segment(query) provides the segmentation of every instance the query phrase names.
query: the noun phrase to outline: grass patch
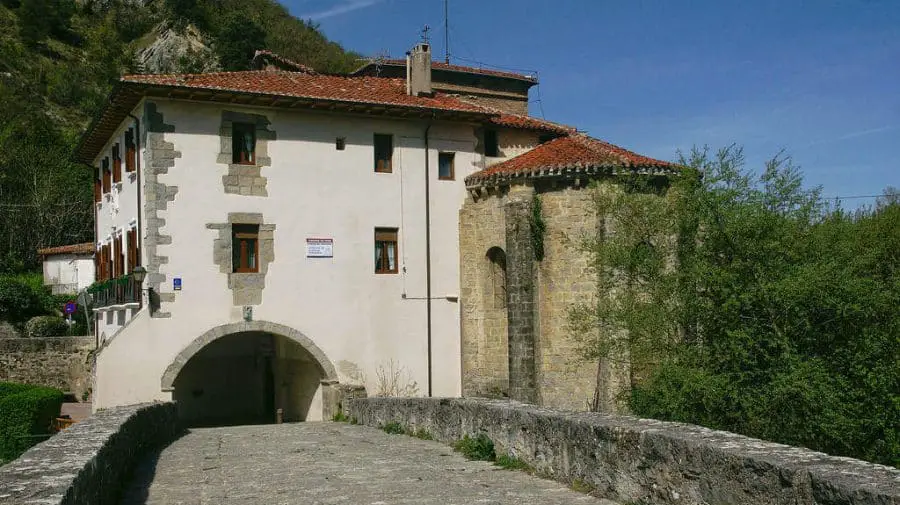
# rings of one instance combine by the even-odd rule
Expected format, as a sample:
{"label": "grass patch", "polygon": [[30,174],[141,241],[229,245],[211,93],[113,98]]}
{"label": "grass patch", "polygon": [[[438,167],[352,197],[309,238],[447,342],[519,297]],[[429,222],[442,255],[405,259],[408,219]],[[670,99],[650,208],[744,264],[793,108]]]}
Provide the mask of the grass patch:
{"label": "grass patch", "polygon": [[531,474],[535,474],[535,469],[527,463],[513,456],[501,455],[496,457],[495,465],[508,470],[517,470],[524,471]]}
{"label": "grass patch", "polygon": [[431,441],[435,439],[434,438],[431,433],[426,430],[422,428],[419,428],[415,430],[411,430],[407,431],[407,434],[416,438],[423,440],[427,440]]}
{"label": "grass patch", "polygon": [[392,434],[404,434],[405,430],[400,423],[393,421],[383,425],[380,427],[385,433]]}
{"label": "grass patch", "polygon": [[463,439],[458,441],[454,445],[454,449],[464,455],[467,459],[481,461],[495,461],[496,457],[492,440],[486,434],[482,433],[474,438],[465,435]]}
{"label": "grass patch", "polygon": [[570,488],[575,491],[586,494],[592,494],[596,489],[593,485],[580,479],[575,478],[571,483]]}
{"label": "grass patch", "polygon": [[347,422],[350,420],[349,419],[342,411],[338,411],[333,415],[332,420],[334,422]]}

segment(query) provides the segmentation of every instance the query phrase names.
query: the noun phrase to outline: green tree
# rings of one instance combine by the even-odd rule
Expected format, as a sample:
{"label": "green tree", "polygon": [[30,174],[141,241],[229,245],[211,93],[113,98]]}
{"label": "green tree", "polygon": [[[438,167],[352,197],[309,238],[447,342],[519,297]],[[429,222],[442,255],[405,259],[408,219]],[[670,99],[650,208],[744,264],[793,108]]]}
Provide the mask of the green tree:
{"label": "green tree", "polygon": [[21,0],[17,10],[17,14],[20,21],[21,36],[26,42],[32,45],[41,42],[49,36],[64,38],[68,36],[72,16],[75,12],[75,5],[74,0]]}
{"label": "green tree", "polygon": [[266,47],[265,41],[266,35],[262,28],[249,18],[240,13],[235,13],[226,17],[218,34],[218,39],[216,45],[216,51],[219,56],[221,65],[224,70],[232,71],[247,70],[256,51]]}
{"label": "green tree", "polygon": [[889,200],[872,210],[852,214],[825,205],[817,188],[804,190],[799,170],[782,154],[770,161],[759,176],[745,169],[741,149],[732,146],[715,153],[696,149],[679,161],[689,169],[661,197],[649,198],[650,192],[623,189],[598,196],[599,208],[616,233],[586,242],[599,274],[597,304],[579,304],[570,311],[573,331],[587,357],[612,357],[632,361],[632,389],[627,399],[632,411],[643,416],[694,423],[819,450],[900,466],[900,338],[900,280],[900,205]]}

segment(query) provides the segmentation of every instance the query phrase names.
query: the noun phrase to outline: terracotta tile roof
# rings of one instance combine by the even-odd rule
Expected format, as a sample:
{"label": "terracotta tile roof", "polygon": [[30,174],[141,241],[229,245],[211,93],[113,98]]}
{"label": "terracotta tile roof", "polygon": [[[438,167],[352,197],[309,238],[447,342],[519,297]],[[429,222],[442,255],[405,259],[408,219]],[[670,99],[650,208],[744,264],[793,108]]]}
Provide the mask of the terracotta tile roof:
{"label": "terracotta tile roof", "polygon": [[52,247],[48,248],[38,249],[37,253],[44,256],[62,254],[94,254],[94,243],[88,242],[90,243],[84,243]]}
{"label": "terracotta tile roof", "polygon": [[254,55],[251,61],[251,68],[258,68],[264,64],[266,60],[270,60],[276,63],[283,70],[288,70],[313,74],[317,73],[314,69],[308,66],[294,61],[267,50],[257,50]]}
{"label": "terracotta tile roof", "polygon": [[[477,67],[465,66],[449,64],[438,61],[432,61],[432,69],[469,73],[520,80],[534,83],[538,82],[536,77],[513,72],[502,71]],[[367,63],[352,73],[357,74],[368,67],[376,64],[396,66],[406,66],[406,59],[386,59],[379,62],[374,61]]]}
{"label": "terracotta tile roof", "polygon": [[125,75],[121,82],[159,86],[228,91],[289,97],[319,99],[342,102],[399,106],[433,110],[487,113],[482,109],[439,93],[431,97],[407,95],[405,80],[362,76],[355,77],[283,71],[242,71],[192,74]]}
{"label": "terracotta tile roof", "polygon": [[466,178],[466,182],[469,187],[488,185],[518,178],[532,178],[536,177],[615,173],[620,169],[664,175],[677,174],[678,166],[668,162],[647,157],[583,134],[573,134],[549,141],[528,152],[491,166]]}
{"label": "terracotta tile roof", "polygon": [[575,127],[552,122],[541,119],[523,115],[511,114],[499,111],[493,111],[500,115],[489,118],[489,123],[499,126],[510,128],[533,130],[559,134],[562,135],[573,134],[577,131]]}

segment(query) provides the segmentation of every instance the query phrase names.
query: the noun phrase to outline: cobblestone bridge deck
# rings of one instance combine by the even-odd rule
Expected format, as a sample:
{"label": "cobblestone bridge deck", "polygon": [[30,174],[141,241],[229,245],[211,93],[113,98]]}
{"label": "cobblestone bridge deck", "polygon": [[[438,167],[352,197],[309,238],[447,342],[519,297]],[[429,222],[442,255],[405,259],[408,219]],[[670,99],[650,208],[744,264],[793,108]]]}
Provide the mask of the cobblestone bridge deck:
{"label": "cobblestone bridge deck", "polygon": [[124,505],[163,504],[222,504],[441,504],[583,504],[616,505],[571,490],[556,482],[530,476],[522,472],[503,470],[489,463],[468,461],[443,444],[401,435],[389,435],[375,428],[334,423],[303,423],[294,424],[195,429],[141,463],[125,495]]}

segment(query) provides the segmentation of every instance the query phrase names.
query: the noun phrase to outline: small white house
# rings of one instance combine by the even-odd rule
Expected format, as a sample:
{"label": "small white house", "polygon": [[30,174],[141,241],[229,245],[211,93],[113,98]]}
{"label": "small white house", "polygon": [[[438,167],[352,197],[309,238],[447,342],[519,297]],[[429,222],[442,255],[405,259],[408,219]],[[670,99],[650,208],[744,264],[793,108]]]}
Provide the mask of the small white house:
{"label": "small white house", "polygon": [[36,252],[43,258],[43,271],[44,285],[50,286],[53,294],[75,294],[91,285],[95,280],[94,243],[88,243],[69,245],[40,249]]}

